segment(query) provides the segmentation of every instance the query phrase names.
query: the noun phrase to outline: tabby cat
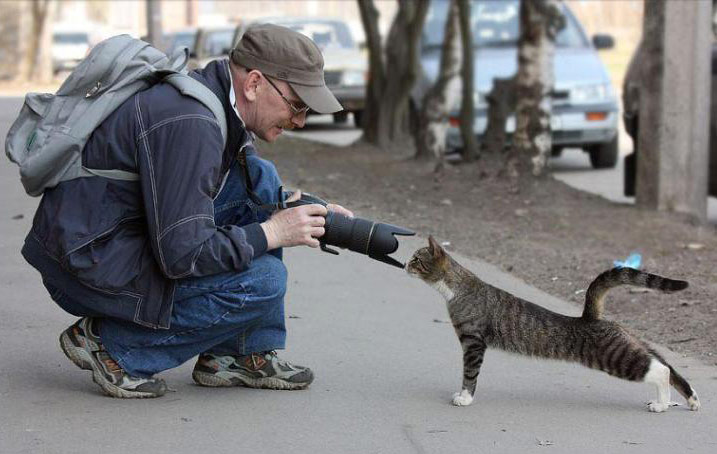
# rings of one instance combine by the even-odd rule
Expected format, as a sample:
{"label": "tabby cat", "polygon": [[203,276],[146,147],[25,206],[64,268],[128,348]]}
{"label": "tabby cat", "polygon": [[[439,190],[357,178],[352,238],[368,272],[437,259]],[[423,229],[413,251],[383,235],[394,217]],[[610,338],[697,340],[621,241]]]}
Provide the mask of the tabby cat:
{"label": "tabby cat", "polygon": [[688,282],[668,279],[629,268],[615,268],[601,274],[589,285],[582,317],[571,317],[556,313],[507,293],[482,281],[451,258],[433,238],[429,236],[429,246],[417,250],[406,266],[407,272],[421,279],[436,289],[446,300],[449,314],[463,350],[463,379],[462,390],[453,396],[452,403],[458,406],[470,405],[473,400],[477,379],[487,346],[510,352],[537,357],[578,362],[584,365],[630,381],[642,381],[654,384],[657,389],[657,400],[647,404],[650,412],[662,412],[672,405],[670,401],[670,384],[686,399],[690,410],[696,411],[701,407],[697,394],[685,379],[681,376],[656,352],[616,323],[602,319],[605,293],[610,289],[624,283],[669,292],[681,290],[687,287]]}

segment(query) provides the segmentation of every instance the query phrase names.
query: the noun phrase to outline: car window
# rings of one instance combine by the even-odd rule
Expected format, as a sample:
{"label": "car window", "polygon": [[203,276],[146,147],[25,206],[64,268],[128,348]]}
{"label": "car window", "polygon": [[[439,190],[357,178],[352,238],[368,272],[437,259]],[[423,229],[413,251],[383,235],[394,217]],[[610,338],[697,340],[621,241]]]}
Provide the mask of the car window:
{"label": "car window", "polygon": [[89,44],[89,37],[87,33],[75,32],[64,32],[60,33],[53,33],[53,42],[57,44]]}
{"label": "car window", "polygon": [[278,21],[273,23],[292,29],[309,37],[322,49],[339,48],[355,48],[356,46],[349,29],[345,23],[336,21],[296,22],[282,22]]}
{"label": "car window", "polygon": [[220,30],[208,31],[203,44],[203,54],[209,56],[214,56],[221,55],[228,49],[232,48],[232,40],[234,36],[234,29],[229,29],[227,30]]}
{"label": "car window", "polygon": [[[471,25],[474,46],[486,48],[515,47],[519,38],[520,28],[519,12],[521,4],[516,0],[495,1],[485,0],[473,0],[471,4]],[[446,17],[450,1],[433,1],[426,20],[423,32],[422,40],[424,48],[439,48],[442,44]],[[567,24],[556,36],[556,47],[588,47],[588,42],[576,20],[568,10],[563,8]]]}
{"label": "car window", "polygon": [[177,33],[172,36],[172,41],[170,45],[172,50],[176,49],[180,47],[187,47],[191,53],[194,49],[195,33],[193,32],[185,32],[183,33]]}

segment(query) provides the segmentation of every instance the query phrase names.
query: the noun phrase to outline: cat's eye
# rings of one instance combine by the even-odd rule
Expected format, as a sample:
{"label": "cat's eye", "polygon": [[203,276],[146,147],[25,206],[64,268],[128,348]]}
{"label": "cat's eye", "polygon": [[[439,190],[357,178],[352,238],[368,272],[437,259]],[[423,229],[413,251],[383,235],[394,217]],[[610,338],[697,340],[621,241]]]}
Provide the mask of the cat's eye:
{"label": "cat's eye", "polygon": [[428,269],[422,261],[418,258],[416,258],[417,264],[420,269],[425,272],[428,272]]}

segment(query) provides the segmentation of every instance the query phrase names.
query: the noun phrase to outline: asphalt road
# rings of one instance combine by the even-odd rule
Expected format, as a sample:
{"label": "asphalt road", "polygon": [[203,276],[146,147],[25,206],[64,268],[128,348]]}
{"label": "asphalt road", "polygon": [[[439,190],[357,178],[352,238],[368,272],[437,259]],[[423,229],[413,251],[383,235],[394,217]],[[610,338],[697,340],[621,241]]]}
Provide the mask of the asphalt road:
{"label": "asphalt road", "polygon": [[[681,406],[659,415],[646,412],[645,402],[655,397],[649,385],[629,383],[572,364],[533,360],[491,351],[486,356],[474,405],[460,409],[448,403],[461,382],[461,352],[439,294],[400,270],[347,251],[336,257],[308,248],[289,249],[286,255],[290,286],[286,304],[289,339],[285,358],[314,368],[317,378],[308,390],[291,392],[239,389],[206,389],[193,384],[190,377],[193,361],[162,374],[175,392],[156,400],[119,400],[103,396],[88,374],[74,366],[61,354],[56,337],[75,320],[54,305],[41,286],[39,275],[23,261],[18,252],[38,201],[24,195],[14,167],[6,159],[0,160],[0,291],[4,298],[0,308],[0,454],[53,454],[150,452],[154,453],[239,452],[343,453],[514,453],[518,452],[585,453],[714,453],[717,449],[717,368],[665,351],[666,358],[688,378],[700,395],[704,409],[694,413]],[[581,308],[547,295],[489,265],[459,257],[455,257],[488,282],[557,311],[576,316]],[[4,137],[17,104],[0,99],[0,137]],[[403,239],[396,257],[404,261],[425,239]]]}

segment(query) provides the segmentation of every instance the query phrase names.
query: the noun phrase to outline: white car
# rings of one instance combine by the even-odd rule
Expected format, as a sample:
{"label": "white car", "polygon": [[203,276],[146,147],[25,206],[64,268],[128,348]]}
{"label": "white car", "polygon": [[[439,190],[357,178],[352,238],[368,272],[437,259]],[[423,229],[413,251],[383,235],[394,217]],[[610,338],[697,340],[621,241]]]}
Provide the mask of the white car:
{"label": "white car", "polygon": [[350,29],[346,23],[338,19],[307,17],[280,17],[276,18],[266,18],[255,21],[254,23],[270,23],[290,28],[307,36],[313,40],[321,50],[324,58],[324,74],[326,84],[345,110],[334,114],[334,123],[346,123],[349,112],[353,113],[355,125],[360,127],[364,108],[368,68],[367,57],[361,50],[352,35]]}
{"label": "white car", "polygon": [[53,66],[53,71],[56,73],[61,71],[74,69],[78,64],[88,53],[91,47],[90,40],[90,33],[85,31],[73,30],[54,30],[52,38],[52,46],[51,50]]}

